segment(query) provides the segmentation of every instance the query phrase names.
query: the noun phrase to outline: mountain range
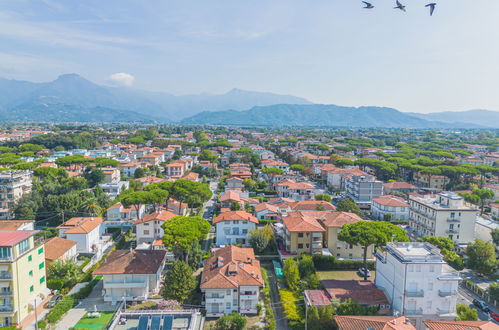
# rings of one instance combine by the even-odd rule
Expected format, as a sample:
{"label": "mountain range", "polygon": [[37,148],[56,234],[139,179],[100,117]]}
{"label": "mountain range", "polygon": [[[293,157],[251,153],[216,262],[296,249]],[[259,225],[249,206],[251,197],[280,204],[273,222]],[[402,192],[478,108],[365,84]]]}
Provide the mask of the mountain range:
{"label": "mountain range", "polygon": [[473,110],[462,112],[445,112],[428,114],[414,113],[404,113],[392,108],[368,106],[359,107],[313,104],[308,100],[295,96],[233,89],[224,94],[195,94],[178,96],[166,93],[144,91],[130,88],[105,86],[96,84],[76,74],[63,74],[53,81],[38,83],[0,78],[0,121],[81,122],[135,122],[152,123],[179,122],[183,124],[237,125],[254,126],[369,127],[440,128],[466,128],[489,127],[499,128],[499,112],[486,110]]}

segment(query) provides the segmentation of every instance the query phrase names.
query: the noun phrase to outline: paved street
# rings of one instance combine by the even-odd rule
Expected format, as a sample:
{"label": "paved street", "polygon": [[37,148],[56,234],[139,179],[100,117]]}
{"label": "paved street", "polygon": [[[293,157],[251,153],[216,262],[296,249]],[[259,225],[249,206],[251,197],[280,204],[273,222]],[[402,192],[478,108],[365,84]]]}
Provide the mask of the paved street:
{"label": "paved street", "polygon": [[[480,298],[468,290],[460,286],[458,292],[458,297],[457,304],[463,304],[467,305],[472,308],[477,308],[472,304],[473,299],[480,299]],[[478,315],[479,319],[484,321],[491,320],[488,314],[480,310],[478,310]],[[493,312],[498,312],[496,308],[495,310],[492,306],[489,306]],[[493,319],[492,321],[498,324],[499,324],[499,322],[495,322]]]}
{"label": "paved street", "polygon": [[[208,220],[211,223],[213,219],[213,215],[216,201],[217,197],[216,193],[218,185],[218,180],[210,182],[209,187],[213,194],[211,199],[204,204],[203,209],[203,218]],[[210,231],[205,239],[202,244],[203,250],[209,250],[210,247],[215,238],[215,228],[211,224]]]}

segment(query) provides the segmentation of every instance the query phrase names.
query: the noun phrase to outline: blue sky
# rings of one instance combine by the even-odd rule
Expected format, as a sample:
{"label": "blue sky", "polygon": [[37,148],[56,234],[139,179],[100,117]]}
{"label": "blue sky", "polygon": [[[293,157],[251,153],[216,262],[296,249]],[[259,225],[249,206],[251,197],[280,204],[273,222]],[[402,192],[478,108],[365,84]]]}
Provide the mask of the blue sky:
{"label": "blue sky", "polygon": [[52,0],[3,0],[0,6],[0,77],[39,81],[54,80],[59,74],[76,72],[97,83],[110,85],[112,74],[123,73],[113,80],[141,89],[168,92],[175,94],[205,93],[222,93],[234,88],[290,94],[304,97],[314,102],[356,106],[361,105],[391,106],[403,111],[426,112],[480,108],[499,110],[499,18],[499,0],[440,0],[433,17],[429,15],[425,0],[405,0],[407,14],[393,9],[393,0],[371,0],[376,9],[364,10],[360,1],[350,0],[107,0],[60,1]]}

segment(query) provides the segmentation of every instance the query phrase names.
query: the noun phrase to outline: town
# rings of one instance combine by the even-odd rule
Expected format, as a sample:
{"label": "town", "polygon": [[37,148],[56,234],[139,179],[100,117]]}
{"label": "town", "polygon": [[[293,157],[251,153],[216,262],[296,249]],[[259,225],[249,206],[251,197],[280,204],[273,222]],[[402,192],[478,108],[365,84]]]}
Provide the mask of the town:
{"label": "town", "polygon": [[0,131],[0,326],[4,329],[183,329],[187,330],[298,329],[392,329],[411,330],[499,329],[499,134],[495,129],[327,129],[118,124],[39,124],[3,124]]}

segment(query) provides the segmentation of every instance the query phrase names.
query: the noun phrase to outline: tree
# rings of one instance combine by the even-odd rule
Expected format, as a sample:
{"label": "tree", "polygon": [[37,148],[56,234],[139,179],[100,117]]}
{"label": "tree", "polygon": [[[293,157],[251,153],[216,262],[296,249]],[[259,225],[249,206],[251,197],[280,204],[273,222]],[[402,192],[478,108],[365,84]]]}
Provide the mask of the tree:
{"label": "tree", "polygon": [[257,253],[262,253],[267,247],[269,243],[269,239],[265,233],[262,230],[256,229],[249,232],[248,242]]}
{"label": "tree", "polygon": [[280,175],[284,174],[284,171],[278,168],[274,167],[269,167],[261,170],[262,173],[267,174],[276,174]]}
{"label": "tree", "polygon": [[294,164],[290,166],[290,169],[294,171],[301,172],[304,170],[305,166],[300,164]]}
{"label": "tree", "polygon": [[468,245],[467,249],[468,263],[468,267],[480,273],[485,275],[492,274],[495,270],[497,266],[497,261],[495,255],[495,249],[492,243],[479,240],[474,240],[476,241]]}
{"label": "tree", "polygon": [[88,182],[89,187],[94,187],[103,182],[105,177],[105,176],[102,170],[94,168],[95,169],[89,169],[87,168],[84,173],[84,177]]}
{"label": "tree", "polygon": [[229,314],[225,315],[218,319],[214,327],[215,330],[244,330],[246,327],[247,320],[244,316],[236,313],[231,313],[233,314]]}
{"label": "tree", "polygon": [[326,194],[318,194],[316,195],[315,196],[315,200],[320,201],[332,202],[331,201],[332,199],[330,195]]}
{"label": "tree", "polygon": [[210,229],[210,223],[201,217],[193,216],[195,217],[177,216],[170,219],[163,224],[162,227],[164,231],[163,242],[168,249],[173,251],[177,257],[187,262],[188,262],[190,253],[194,244],[205,238]]}
{"label": "tree", "polygon": [[256,184],[254,180],[250,179],[246,179],[244,180],[243,181],[243,185],[246,191],[253,191],[255,188]]}
{"label": "tree", "polygon": [[47,279],[56,279],[63,280],[63,286],[69,288],[76,284],[82,273],[80,269],[76,263],[72,262],[63,262],[59,260],[47,267]]}
{"label": "tree", "polygon": [[146,170],[144,168],[141,167],[137,168],[134,172],[134,178],[141,178],[145,176],[146,174]]}
{"label": "tree", "polygon": [[336,314],[339,315],[376,315],[377,313],[376,307],[372,306],[366,306],[358,304],[358,303],[351,299],[347,299],[339,304],[336,308]]}
{"label": "tree", "polygon": [[231,202],[230,210],[233,211],[237,211],[241,210],[241,206],[239,202],[233,201],[235,202]]}
{"label": "tree", "polygon": [[121,202],[123,206],[127,208],[132,206],[136,211],[137,219],[139,219],[140,215],[140,209],[141,205],[143,205],[147,204],[150,200],[150,194],[149,192],[141,191],[135,191],[137,192],[132,192],[128,193],[121,197]]}
{"label": "tree", "polygon": [[180,260],[176,260],[173,264],[171,270],[167,274],[164,280],[163,290],[162,295],[164,299],[172,299],[177,301],[182,304],[187,300],[192,292],[196,286],[196,279],[192,276],[193,272],[192,268],[185,262]]}
{"label": "tree", "polygon": [[284,277],[288,286],[292,291],[296,292],[299,288],[300,276],[296,261],[295,260],[291,258],[287,258],[284,263],[283,272]]}
{"label": "tree", "polygon": [[491,231],[491,234],[493,242],[496,246],[499,246],[499,228],[495,228],[495,229]]}
{"label": "tree", "polygon": [[309,307],[308,314],[308,329],[313,330],[336,329],[336,324],[333,317],[336,313],[335,309],[333,305],[327,305],[318,307],[314,306]]}
{"label": "tree", "polygon": [[338,203],[337,207],[337,211],[354,213],[360,216],[361,214],[360,208],[353,200],[349,198],[344,199]]}
{"label": "tree", "polygon": [[474,308],[470,308],[470,307],[464,304],[458,304],[456,307],[457,316],[457,320],[462,321],[477,321],[478,319],[478,310]]}
{"label": "tree", "polygon": [[[379,246],[385,245],[388,241],[409,241],[405,231],[399,227],[390,223],[386,222],[363,221],[359,221],[354,223],[350,223],[343,226],[338,236],[338,239],[353,245],[360,245],[363,249],[364,268],[367,268],[367,253],[368,247],[372,245]],[[367,280],[367,274],[364,274],[364,280]]]}
{"label": "tree", "polygon": [[478,196],[480,201],[480,214],[482,215],[484,211],[484,208],[488,200],[492,199],[494,197],[494,193],[492,190],[488,189],[474,189],[473,192],[473,194]]}

